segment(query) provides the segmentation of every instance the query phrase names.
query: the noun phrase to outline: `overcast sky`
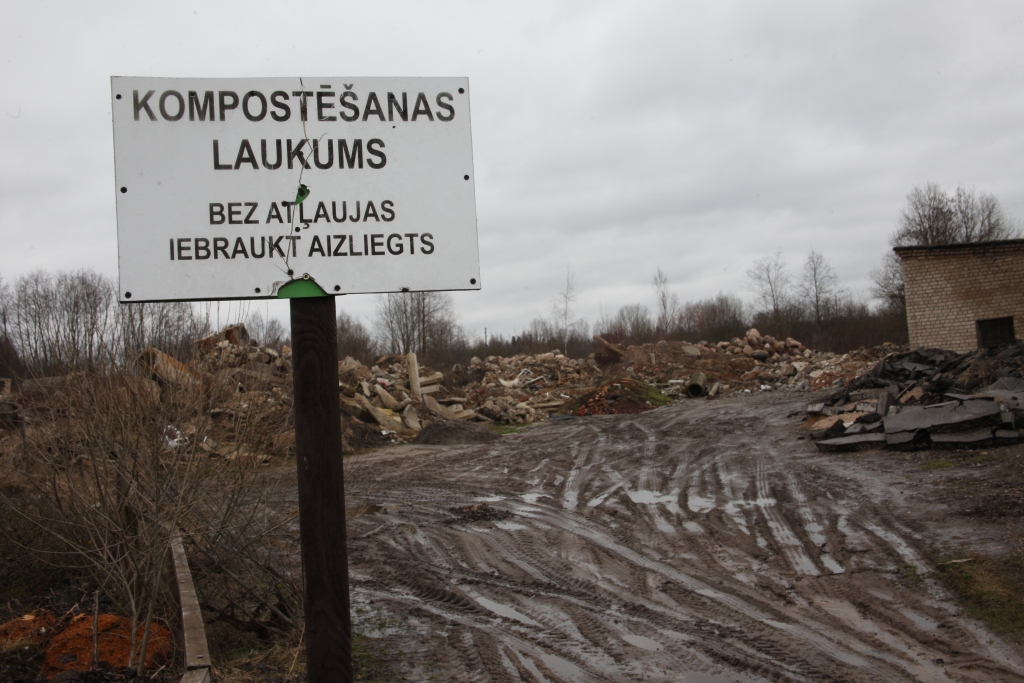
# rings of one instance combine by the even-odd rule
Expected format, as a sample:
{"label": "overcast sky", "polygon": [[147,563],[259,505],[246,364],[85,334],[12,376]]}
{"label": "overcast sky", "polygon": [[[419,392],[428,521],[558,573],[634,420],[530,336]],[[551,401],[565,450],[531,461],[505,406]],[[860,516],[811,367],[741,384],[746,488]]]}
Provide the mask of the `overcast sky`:
{"label": "overcast sky", "polygon": [[[117,256],[109,76],[253,77],[260,76],[465,76],[470,78],[482,291],[453,294],[462,323],[470,334],[511,334],[542,314],[572,268],[580,291],[577,313],[591,321],[630,302],[654,305],[650,279],[659,265],[682,301],[732,292],[750,300],[746,271],[756,259],[780,250],[795,275],[811,248],[823,253],[850,292],[867,297],[870,270],[878,264],[910,190],[932,180],[950,191],[960,185],[995,194],[1012,218],[1024,217],[1024,6],[1020,2],[614,2],[248,2],[5,2],[0,17],[0,231],[0,274],[7,282],[34,269],[58,270],[88,267],[116,278]],[[340,297],[338,306],[368,320],[374,311],[372,295]],[[276,301],[268,310],[287,323],[287,305]]]}

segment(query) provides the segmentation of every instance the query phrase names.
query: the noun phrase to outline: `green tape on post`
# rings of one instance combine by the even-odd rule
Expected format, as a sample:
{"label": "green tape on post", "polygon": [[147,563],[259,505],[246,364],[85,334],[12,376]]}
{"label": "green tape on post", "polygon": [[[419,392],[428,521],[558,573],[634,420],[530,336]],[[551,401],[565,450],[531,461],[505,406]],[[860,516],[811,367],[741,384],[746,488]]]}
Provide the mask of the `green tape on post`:
{"label": "green tape on post", "polygon": [[330,296],[323,288],[321,288],[312,278],[294,279],[279,288],[277,297],[286,299],[322,297]]}

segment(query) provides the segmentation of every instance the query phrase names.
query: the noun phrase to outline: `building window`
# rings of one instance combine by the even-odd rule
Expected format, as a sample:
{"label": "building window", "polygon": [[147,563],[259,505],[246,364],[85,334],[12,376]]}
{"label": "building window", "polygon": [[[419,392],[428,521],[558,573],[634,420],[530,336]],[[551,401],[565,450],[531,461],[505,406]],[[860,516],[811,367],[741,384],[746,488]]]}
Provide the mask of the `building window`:
{"label": "building window", "polygon": [[1015,339],[1013,317],[1000,318],[976,321],[978,344],[979,348],[1007,345],[1013,343]]}

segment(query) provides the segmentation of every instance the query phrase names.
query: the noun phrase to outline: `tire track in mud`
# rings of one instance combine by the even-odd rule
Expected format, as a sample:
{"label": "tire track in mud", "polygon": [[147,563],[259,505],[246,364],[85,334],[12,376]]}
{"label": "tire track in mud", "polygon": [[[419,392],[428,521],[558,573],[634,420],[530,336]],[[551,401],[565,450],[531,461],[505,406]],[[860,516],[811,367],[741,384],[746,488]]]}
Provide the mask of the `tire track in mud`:
{"label": "tire track in mud", "polygon": [[[387,451],[346,460],[350,504],[376,504],[382,510],[350,519],[350,555],[358,566],[353,591],[372,596],[397,619],[425,620],[448,640],[428,637],[446,681],[679,681],[689,672],[701,672],[707,681],[727,681],[740,674],[748,681],[1021,681],[1019,658],[1000,655],[982,641],[993,636],[963,622],[951,607],[936,607],[948,597],[928,587],[902,586],[893,564],[925,562],[893,518],[869,504],[859,487],[847,480],[806,476],[807,444],[784,442],[786,405],[690,402],[637,416],[592,419],[569,425],[547,425],[489,446],[410,450],[404,457]],[[481,500],[514,516],[489,522],[460,519],[449,510]]]}

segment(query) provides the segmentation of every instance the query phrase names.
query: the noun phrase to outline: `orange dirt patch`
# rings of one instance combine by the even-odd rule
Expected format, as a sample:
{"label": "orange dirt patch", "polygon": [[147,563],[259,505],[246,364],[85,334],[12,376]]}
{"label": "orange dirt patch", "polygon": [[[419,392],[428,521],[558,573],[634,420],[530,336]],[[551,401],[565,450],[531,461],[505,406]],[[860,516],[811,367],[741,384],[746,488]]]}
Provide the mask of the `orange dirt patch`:
{"label": "orange dirt patch", "polygon": [[[42,669],[43,676],[49,680],[66,670],[87,671],[92,669],[92,655],[93,621],[91,617],[83,614],[75,618],[69,627],[52,638],[46,651]],[[99,616],[98,627],[98,662],[116,670],[129,666],[131,624],[129,620],[115,615],[105,614]],[[151,624],[146,660],[146,667],[154,667],[167,660],[170,653],[171,633],[160,624]],[[137,629],[137,648],[141,643],[144,628],[141,624]]]}
{"label": "orange dirt patch", "polygon": [[40,609],[9,621],[0,626],[0,648],[6,649],[20,645],[41,644],[50,634],[50,629],[56,619],[45,609]]}

